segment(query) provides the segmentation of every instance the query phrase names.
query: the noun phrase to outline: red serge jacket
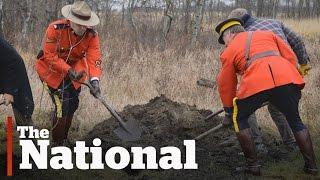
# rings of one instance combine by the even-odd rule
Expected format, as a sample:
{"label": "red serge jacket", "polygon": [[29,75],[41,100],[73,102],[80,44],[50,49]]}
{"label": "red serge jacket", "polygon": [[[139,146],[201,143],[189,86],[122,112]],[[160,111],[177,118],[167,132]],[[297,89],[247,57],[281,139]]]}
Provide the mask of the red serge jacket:
{"label": "red serge jacket", "polygon": [[[41,80],[45,82],[49,86],[55,89],[57,89],[63,80],[67,75],[68,71],[72,66],[77,72],[84,71],[86,72],[86,76],[85,76],[79,81],[84,81],[87,75],[90,78],[99,78],[101,75],[101,63],[100,44],[98,34],[92,29],[88,28],[83,37],[80,37],[75,34],[70,27],[70,21],[63,19],[51,23],[47,29],[46,34],[44,41],[43,49],[44,55],[36,60],[36,70],[39,75]],[[81,86],[78,82],[73,82],[74,87],[77,89]]]}
{"label": "red serge jacket", "polygon": [[[259,58],[255,60],[248,66],[245,56],[246,43],[249,32],[244,32],[237,34],[231,42],[222,53],[220,56],[222,67],[217,79],[218,88],[222,102],[224,107],[232,107],[233,105],[232,101],[234,97],[241,99],[246,98],[262,91],[274,88],[280,86],[292,83],[299,85],[302,89],[304,86],[304,82],[297,69],[297,61],[295,55],[291,49],[281,38],[269,31],[255,31],[253,34],[250,46],[249,57],[253,57],[258,54],[268,51],[276,52],[278,55]],[[240,86],[237,90],[237,74],[241,75]]]}

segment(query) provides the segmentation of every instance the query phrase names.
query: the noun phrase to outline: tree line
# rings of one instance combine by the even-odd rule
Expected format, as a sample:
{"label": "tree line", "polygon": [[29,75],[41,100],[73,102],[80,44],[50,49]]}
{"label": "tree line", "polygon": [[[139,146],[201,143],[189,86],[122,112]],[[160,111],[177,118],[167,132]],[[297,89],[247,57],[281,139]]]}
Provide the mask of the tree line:
{"label": "tree line", "polygon": [[[115,27],[122,27],[124,26],[130,30],[131,40],[136,50],[139,50],[137,42],[149,42],[142,34],[149,30],[154,33],[147,32],[152,36],[157,36],[157,43],[163,44],[167,41],[168,35],[174,31],[174,35],[180,36],[187,35],[192,45],[194,45],[201,30],[201,25],[203,21],[211,23],[226,17],[231,10],[238,7],[246,8],[252,14],[258,17],[275,18],[283,17],[290,18],[319,18],[320,14],[320,0],[87,0],[95,12],[100,16],[101,20],[100,30],[111,30]],[[11,43],[20,45],[26,47],[32,42],[39,42],[48,23],[61,17],[60,9],[66,4],[70,4],[74,0],[62,0],[58,1],[52,0],[0,0],[0,35],[8,39]],[[31,37],[28,41],[26,41],[27,37]]]}

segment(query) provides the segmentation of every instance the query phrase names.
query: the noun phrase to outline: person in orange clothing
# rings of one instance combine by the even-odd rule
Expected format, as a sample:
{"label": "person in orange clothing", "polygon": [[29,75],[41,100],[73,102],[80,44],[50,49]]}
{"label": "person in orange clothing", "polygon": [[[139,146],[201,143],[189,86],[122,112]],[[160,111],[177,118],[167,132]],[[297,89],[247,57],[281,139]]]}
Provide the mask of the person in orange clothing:
{"label": "person in orange clothing", "polygon": [[87,3],[83,1],[76,1],[71,5],[67,5],[62,8],[61,12],[66,19],[59,20],[51,23],[47,29],[44,39],[42,50],[37,57],[36,66],[36,70],[41,80],[48,88],[52,100],[55,105],[55,112],[52,118],[53,125],[52,132],[52,140],[55,145],[62,145],[67,139],[68,133],[74,113],[78,107],[79,101],[78,97],[81,90],[80,83],[88,79],[92,87],[90,91],[94,97],[100,96],[99,79],[101,75],[101,61],[100,44],[98,34],[91,28],[99,23],[99,17],[92,11]]}
{"label": "person in orange clothing", "polygon": [[[305,161],[304,172],[314,175],[318,173],[311,139],[308,131],[302,122],[298,111],[299,101],[301,97],[301,90],[305,84],[297,69],[296,58],[295,54],[282,39],[270,31],[265,31],[245,32],[240,19],[232,18],[219,23],[216,27],[216,32],[220,35],[219,39],[219,43],[227,45],[220,57],[222,66],[217,79],[218,88],[220,95],[227,117],[232,118],[237,137],[239,141],[247,162],[246,166],[242,168],[244,172],[255,175],[261,175],[260,166],[257,161],[257,156],[248,120],[249,116],[262,106],[263,103],[268,101],[278,108],[286,117],[295,137],[297,143]],[[241,76],[240,84],[237,89],[237,74]]]}

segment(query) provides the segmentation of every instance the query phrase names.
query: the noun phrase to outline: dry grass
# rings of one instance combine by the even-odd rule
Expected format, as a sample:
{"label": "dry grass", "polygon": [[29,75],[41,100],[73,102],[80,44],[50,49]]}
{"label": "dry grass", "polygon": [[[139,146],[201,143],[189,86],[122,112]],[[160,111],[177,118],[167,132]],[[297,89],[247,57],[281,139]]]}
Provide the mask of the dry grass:
{"label": "dry grass", "polygon": [[[163,94],[176,101],[187,103],[202,108],[214,110],[221,108],[220,100],[217,90],[200,87],[196,86],[196,80],[202,77],[214,80],[220,66],[218,61],[219,55],[219,46],[213,45],[216,49],[204,48],[200,48],[201,44],[213,39],[212,34],[209,30],[202,32],[207,36],[201,36],[202,39],[197,48],[180,53],[181,47],[186,47],[185,43],[187,42],[182,35],[180,42],[176,42],[179,38],[175,37],[174,41],[168,42],[167,47],[164,51],[160,51],[155,47],[141,46],[141,53],[137,54],[132,51],[132,46],[127,36],[123,36],[127,30],[117,32],[110,30],[110,33],[100,33],[101,37],[107,37],[106,41],[103,40],[103,49],[105,60],[104,72],[101,83],[103,95],[120,111],[128,104],[134,105],[148,102],[153,97]],[[315,131],[320,131],[318,130],[320,120],[318,116],[320,107],[319,103],[320,66],[317,62],[320,57],[320,53],[316,47],[319,47],[319,35],[320,29],[318,20],[305,20],[297,22],[294,20],[284,20],[285,24],[291,27],[296,31],[301,33],[305,38],[307,47],[311,57],[313,68],[310,74],[306,78],[307,85],[303,92],[303,96],[301,106],[301,114],[306,123]],[[80,97],[81,101],[72,126],[73,131],[71,138],[79,138],[90,130],[96,124],[102,121],[110,116],[106,109],[97,102],[89,93],[87,88],[83,88]],[[27,53],[20,51],[26,63],[36,106],[34,117],[36,124],[41,127],[50,128],[49,115],[53,107],[47,94],[41,84],[34,69],[35,54]],[[264,126],[274,127],[265,109],[259,110],[260,123]],[[205,25],[209,28],[213,25]],[[115,29],[120,28],[117,25]]]}
{"label": "dry grass", "polygon": [[[194,52],[188,52],[183,56],[177,56],[173,50],[166,50],[162,52],[155,52],[151,50],[143,50],[140,55],[134,54],[133,57],[116,72],[106,72],[101,81],[103,95],[119,110],[129,104],[133,105],[138,104],[146,103],[152,98],[161,94],[166,94],[167,97],[176,101],[183,102],[193,105],[194,104],[201,108],[212,109],[219,108],[219,104],[217,92],[210,89],[203,88],[196,85],[196,80],[202,77],[214,78],[217,72],[217,68],[220,64],[216,60],[218,57],[218,51],[205,50]],[[78,132],[74,135],[79,137],[90,130],[94,125],[110,116],[106,109],[96,100],[90,95],[88,89],[84,87],[80,96],[80,105],[75,117],[76,117],[73,126]],[[36,108],[34,115],[36,122],[39,126],[49,126],[48,120],[49,112],[53,107],[46,92],[42,93],[43,88],[30,64],[28,66],[32,89],[33,89]],[[21,54],[27,59],[33,58],[27,54]]]}
{"label": "dry grass", "polygon": [[319,22],[320,24],[320,19],[305,19],[301,20],[291,19],[283,19],[283,20],[285,23],[285,25],[293,29],[298,33],[302,35],[304,38],[311,39],[317,39],[317,37],[319,41],[320,29]]}

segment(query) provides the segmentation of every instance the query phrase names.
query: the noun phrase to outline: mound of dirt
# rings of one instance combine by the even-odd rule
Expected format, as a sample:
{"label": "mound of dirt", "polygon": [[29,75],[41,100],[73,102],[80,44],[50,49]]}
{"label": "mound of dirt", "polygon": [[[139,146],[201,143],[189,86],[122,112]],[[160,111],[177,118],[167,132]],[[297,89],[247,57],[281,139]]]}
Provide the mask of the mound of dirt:
{"label": "mound of dirt", "polygon": [[122,142],[113,132],[119,125],[115,119],[113,118],[108,119],[96,125],[93,129],[85,138],[85,140],[98,137],[107,143],[108,146],[120,145],[129,147],[135,145],[154,145],[155,147],[159,147],[170,144],[173,145],[184,139],[191,139],[195,136],[194,131],[199,128],[206,126],[203,118],[211,112],[209,111],[201,110],[197,110],[195,106],[190,106],[171,101],[164,96],[160,96],[153,99],[147,104],[144,105],[126,106],[123,112],[119,113],[124,120],[135,120],[142,127],[143,131],[141,140],[133,142]]}
{"label": "mound of dirt", "polygon": [[[213,112],[206,110],[199,110],[194,106],[190,106],[185,104],[172,101],[162,95],[151,100],[147,104],[130,106],[125,107],[123,111],[118,114],[125,120],[133,120],[137,122],[143,130],[141,140],[133,142],[124,142],[118,138],[113,131],[120,125],[114,118],[110,118],[96,125],[82,140],[86,141],[86,146],[92,146],[93,139],[97,138],[101,138],[104,153],[110,148],[116,146],[121,146],[127,148],[129,152],[131,146],[140,147],[153,146],[159,151],[160,147],[171,146],[178,147],[182,153],[182,160],[184,163],[185,157],[185,147],[183,144],[183,140],[193,139],[202,133],[218,125],[221,121],[221,115],[206,121],[204,119]],[[223,127],[223,128],[196,142],[196,161],[198,164],[198,170],[146,170],[142,171],[132,170],[128,167],[124,171],[135,179],[179,179],[183,178],[194,179],[214,179],[235,176],[239,179],[239,175],[233,174],[235,168],[245,163],[244,158],[232,127]],[[260,157],[262,162],[283,160],[288,158],[287,152],[280,148],[278,143],[271,134],[263,135],[269,139],[264,139],[264,142],[267,146],[269,153]],[[14,172],[15,176],[28,177],[46,177],[51,178],[58,175],[55,170],[39,170],[34,168],[33,170],[19,170],[18,165],[21,161],[21,157],[14,156]],[[78,175],[79,171],[74,170],[72,171],[62,171],[60,174],[69,178],[75,178],[74,176],[90,176],[97,177],[94,170],[92,175],[89,170],[84,174]],[[1,167],[5,166],[6,158],[6,154],[0,154]],[[105,173],[105,170],[100,170],[101,174]],[[1,175],[5,175],[5,171],[1,171]],[[157,159],[161,157],[158,152]],[[91,158],[88,157],[88,164]],[[118,179],[125,176],[121,175]]]}
{"label": "mound of dirt", "polygon": [[[204,132],[217,125],[222,121],[221,116],[218,116],[205,122],[204,118],[213,112],[206,110],[198,110],[195,106],[191,106],[181,103],[173,102],[162,95],[149,101],[149,103],[142,105],[129,106],[125,107],[123,112],[119,113],[122,118],[126,120],[134,120],[139,123],[143,130],[141,140],[133,142],[122,142],[113,132],[119,125],[114,118],[108,119],[96,125],[88,134],[84,139],[89,146],[94,138],[101,138],[103,150],[106,150],[114,146],[121,146],[127,148],[134,146],[144,147],[149,146],[155,146],[158,151],[160,147],[169,146],[175,146],[181,149],[184,154],[183,140],[192,139]],[[173,177],[214,178],[231,175],[233,170],[244,163],[244,158],[232,127],[221,129],[196,142],[196,160],[199,166],[199,170],[168,170],[160,171],[163,177]],[[266,144],[270,150],[268,155],[263,157],[264,160],[280,160],[283,155],[278,149],[274,140],[269,139]],[[185,153],[182,157],[184,160]]]}

